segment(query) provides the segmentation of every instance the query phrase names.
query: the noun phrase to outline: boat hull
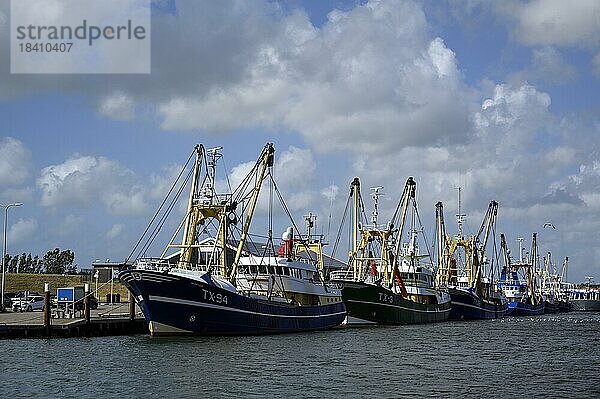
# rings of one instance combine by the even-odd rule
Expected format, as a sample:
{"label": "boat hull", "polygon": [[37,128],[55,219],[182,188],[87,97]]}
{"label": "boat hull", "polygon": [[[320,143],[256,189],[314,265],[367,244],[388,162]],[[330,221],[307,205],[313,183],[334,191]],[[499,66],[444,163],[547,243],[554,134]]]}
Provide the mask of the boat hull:
{"label": "boat hull", "polygon": [[414,302],[381,286],[362,282],[336,281],[342,287],[342,298],[346,306],[349,324],[374,324],[397,325],[439,322],[447,320],[450,313],[450,303],[430,304],[425,304]]}
{"label": "boat hull", "polygon": [[151,335],[254,335],[287,333],[329,329],[342,323],[346,315],[344,304],[340,302],[325,305],[303,306],[245,296],[203,281],[157,271],[132,269],[123,271],[118,275],[120,279],[134,295],[149,325]]}
{"label": "boat hull", "polygon": [[563,313],[569,312],[573,309],[571,303],[563,300],[556,301],[544,301],[544,314]]}
{"label": "boat hull", "polygon": [[572,309],[575,311],[600,311],[600,300],[595,300],[579,299],[577,300],[572,300]]}
{"label": "boat hull", "polygon": [[544,314],[552,314],[562,312],[561,309],[560,304],[559,302],[551,301],[544,301]]}
{"label": "boat hull", "polygon": [[540,315],[544,314],[545,306],[544,302],[540,303],[541,304],[533,305],[525,302],[517,301],[510,301],[509,304],[507,315],[514,316],[529,316]]}
{"label": "boat hull", "polygon": [[504,302],[498,303],[481,298],[469,291],[455,288],[449,288],[449,291],[451,299],[451,307],[450,320],[469,320],[492,319],[502,318],[506,314],[507,308],[507,304]]}
{"label": "boat hull", "polygon": [[558,302],[559,308],[559,312],[563,313],[570,312],[573,310],[573,306],[572,303],[567,301],[562,300]]}

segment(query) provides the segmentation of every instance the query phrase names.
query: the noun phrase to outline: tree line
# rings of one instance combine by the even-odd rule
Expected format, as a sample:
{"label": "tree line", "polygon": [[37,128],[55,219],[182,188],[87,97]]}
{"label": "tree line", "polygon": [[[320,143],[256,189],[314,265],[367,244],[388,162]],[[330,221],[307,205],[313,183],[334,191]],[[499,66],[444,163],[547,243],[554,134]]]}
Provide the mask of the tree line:
{"label": "tree line", "polygon": [[11,256],[10,254],[6,254],[4,260],[4,265],[8,273],[21,273],[54,274],[77,274],[77,264],[74,264],[75,256],[74,252],[68,249],[62,250],[56,248],[46,253],[41,259],[37,255],[32,257],[32,253]]}

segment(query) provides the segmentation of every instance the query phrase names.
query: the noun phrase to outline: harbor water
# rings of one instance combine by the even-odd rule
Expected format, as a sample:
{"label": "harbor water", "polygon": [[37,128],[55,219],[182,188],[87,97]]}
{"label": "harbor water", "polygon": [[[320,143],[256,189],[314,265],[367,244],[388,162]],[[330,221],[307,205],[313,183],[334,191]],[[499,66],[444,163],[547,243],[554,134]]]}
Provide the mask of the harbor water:
{"label": "harbor water", "polygon": [[93,338],[0,340],[3,355],[0,370],[0,396],[4,398],[89,397],[123,398],[216,397],[268,398],[273,397],[343,398],[448,397],[538,397],[598,398],[600,392],[600,313],[572,313],[488,321],[456,322],[409,326],[344,328],[331,331],[272,336],[226,337],[152,338],[146,335]]}

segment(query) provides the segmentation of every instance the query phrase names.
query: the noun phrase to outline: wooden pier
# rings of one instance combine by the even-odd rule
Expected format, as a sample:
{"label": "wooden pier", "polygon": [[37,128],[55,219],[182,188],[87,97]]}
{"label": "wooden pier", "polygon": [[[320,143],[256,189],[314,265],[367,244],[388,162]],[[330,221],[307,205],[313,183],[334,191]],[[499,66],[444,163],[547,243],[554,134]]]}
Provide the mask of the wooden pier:
{"label": "wooden pier", "polygon": [[136,305],[131,318],[130,303],[119,303],[114,305],[106,304],[100,305],[97,310],[90,311],[87,321],[85,312],[77,312],[73,318],[64,318],[50,317],[45,321],[45,312],[10,312],[0,313],[0,339],[13,338],[40,338],[63,337],[84,337],[139,334],[148,334],[148,326]]}

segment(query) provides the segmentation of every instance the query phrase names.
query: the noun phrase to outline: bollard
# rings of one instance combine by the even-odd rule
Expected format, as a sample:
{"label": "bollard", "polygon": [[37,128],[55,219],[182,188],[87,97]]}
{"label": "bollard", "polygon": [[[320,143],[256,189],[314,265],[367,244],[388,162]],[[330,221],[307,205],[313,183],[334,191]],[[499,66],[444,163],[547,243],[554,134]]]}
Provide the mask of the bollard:
{"label": "bollard", "polygon": [[44,286],[44,319],[43,317],[44,323],[44,331],[46,336],[49,337],[50,335],[51,328],[50,321],[50,312],[51,308],[50,299],[50,287],[49,283],[45,283]]}
{"label": "bollard", "polygon": [[129,320],[132,321],[135,319],[135,299],[133,295],[129,291]]}
{"label": "bollard", "polygon": [[84,312],[85,320],[86,324],[90,324],[90,287],[88,283],[87,282],[84,286],[85,295],[84,298]]}

